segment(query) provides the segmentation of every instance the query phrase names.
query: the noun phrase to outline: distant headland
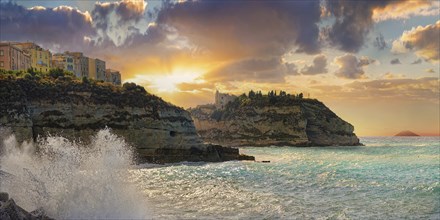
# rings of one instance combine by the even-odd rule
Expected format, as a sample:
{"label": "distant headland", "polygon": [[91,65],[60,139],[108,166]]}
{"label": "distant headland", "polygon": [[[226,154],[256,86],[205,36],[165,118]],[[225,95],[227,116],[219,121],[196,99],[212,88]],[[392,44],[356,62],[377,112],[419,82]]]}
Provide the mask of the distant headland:
{"label": "distant headland", "polygon": [[198,132],[205,141],[211,143],[232,146],[332,146],[336,145],[343,146],[348,146],[361,145],[358,138],[354,133],[354,127],[350,124],[339,117],[321,102],[315,99],[304,98],[302,93],[296,94],[289,94],[285,91],[269,91],[266,95],[259,91],[251,91],[247,94],[237,96],[221,93],[217,91],[214,104],[199,105],[195,108],[187,109],[191,114]]}

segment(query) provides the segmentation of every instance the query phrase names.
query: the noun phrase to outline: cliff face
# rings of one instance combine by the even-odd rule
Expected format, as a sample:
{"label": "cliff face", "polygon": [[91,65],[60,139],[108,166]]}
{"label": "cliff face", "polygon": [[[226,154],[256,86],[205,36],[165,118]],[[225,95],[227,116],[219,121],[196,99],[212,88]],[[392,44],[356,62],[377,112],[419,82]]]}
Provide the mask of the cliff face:
{"label": "cliff face", "polygon": [[322,103],[316,100],[304,99],[296,99],[286,97],[284,102],[279,100],[278,103],[260,102],[249,100],[242,101],[242,104],[238,103],[230,103],[225,110],[218,110],[212,105],[200,106],[194,109],[190,109],[197,131],[205,141],[218,144],[227,144],[230,146],[268,146],[272,145],[283,146],[324,146],[341,145],[345,146],[360,145],[359,140],[353,132],[354,127],[340,118],[329,109]]}
{"label": "cliff face", "polygon": [[19,141],[35,139],[39,136],[52,135],[58,134],[71,139],[86,141],[100,129],[107,127],[111,128],[114,133],[123,137],[128,143],[136,148],[139,161],[144,162],[214,161],[221,161],[235,159],[239,159],[238,149],[226,149],[219,146],[205,145],[198,136],[189,113],[181,108],[172,105],[153,95],[147,94],[143,88],[135,85],[125,88],[87,83],[71,82],[61,80],[51,81],[2,78],[0,82],[0,127],[10,127]]}

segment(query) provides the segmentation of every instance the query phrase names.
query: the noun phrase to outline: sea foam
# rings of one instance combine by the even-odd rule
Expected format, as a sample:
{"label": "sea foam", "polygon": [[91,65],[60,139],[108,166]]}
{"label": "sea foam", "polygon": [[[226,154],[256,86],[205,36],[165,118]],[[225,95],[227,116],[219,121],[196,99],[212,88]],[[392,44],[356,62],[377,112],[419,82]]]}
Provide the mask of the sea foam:
{"label": "sea foam", "polygon": [[144,219],[149,217],[148,203],[143,196],[130,181],[130,174],[129,170],[132,166],[133,154],[129,145],[122,139],[111,133],[108,128],[100,131],[94,136],[89,144],[71,141],[59,136],[52,136],[41,138],[35,143],[30,142],[18,143],[14,135],[2,135],[0,147],[2,153],[0,157],[0,171],[4,172],[0,179],[0,191],[8,192],[17,204],[30,211],[42,207],[48,216],[59,219],[101,219],[105,218],[120,219]]}

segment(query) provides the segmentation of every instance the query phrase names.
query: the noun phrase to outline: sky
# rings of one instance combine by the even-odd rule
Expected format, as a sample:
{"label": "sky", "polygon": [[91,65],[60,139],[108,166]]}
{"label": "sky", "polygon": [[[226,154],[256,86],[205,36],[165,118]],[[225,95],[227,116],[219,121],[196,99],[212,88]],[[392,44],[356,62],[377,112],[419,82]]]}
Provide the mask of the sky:
{"label": "sky", "polygon": [[308,97],[321,100],[340,117],[354,125],[356,133],[361,136],[393,135],[403,130],[410,130],[422,135],[440,135],[440,82],[439,78],[440,44],[440,1],[418,0],[379,1],[347,0],[241,0],[153,1],[133,0],[111,1],[50,1],[10,1],[0,0],[0,41],[32,41],[55,52],[72,51],[82,51],[88,56],[106,60],[107,67],[121,71],[123,81],[143,85],[149,91],[176,105],[186,108],[213,102],[215,90],[238,95],[251,90],[283,90],[292,94],[303,93]]}

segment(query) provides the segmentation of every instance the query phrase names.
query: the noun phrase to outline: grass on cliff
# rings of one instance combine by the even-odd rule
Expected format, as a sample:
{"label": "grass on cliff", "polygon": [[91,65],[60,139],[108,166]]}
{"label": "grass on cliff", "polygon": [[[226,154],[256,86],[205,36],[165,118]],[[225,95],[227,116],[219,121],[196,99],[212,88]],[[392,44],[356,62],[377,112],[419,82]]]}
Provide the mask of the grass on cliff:
{"label": "grass on cliff", "polygon": [[29,101],[34,100],[46,100],[56,102],[77,102],[86,101],[98,104],[112,104],[120,106],[143,107],[149,105],[156,107],[171,105],[165,102],[161,98],[149,93],[141,86],[131,83],[125,83],[121,86],[116,86],[110,83],[86,78],[78,79],[73,73],[59,69],[53,69],[48,73],[37,72],[30,69],[27,71],[12,71],[0,70],[0,103]]}

